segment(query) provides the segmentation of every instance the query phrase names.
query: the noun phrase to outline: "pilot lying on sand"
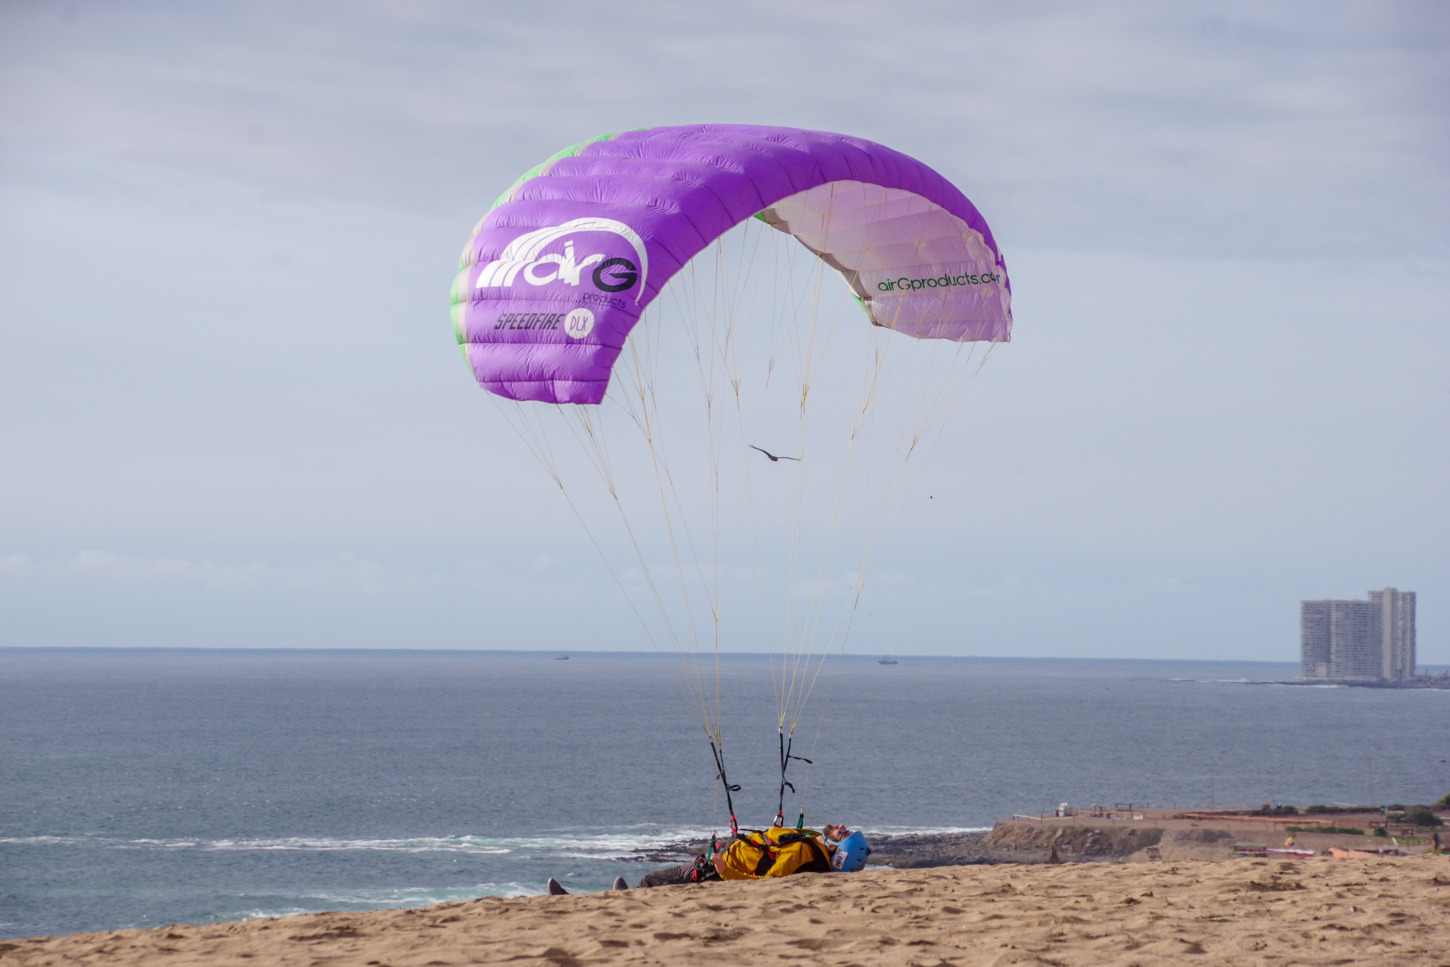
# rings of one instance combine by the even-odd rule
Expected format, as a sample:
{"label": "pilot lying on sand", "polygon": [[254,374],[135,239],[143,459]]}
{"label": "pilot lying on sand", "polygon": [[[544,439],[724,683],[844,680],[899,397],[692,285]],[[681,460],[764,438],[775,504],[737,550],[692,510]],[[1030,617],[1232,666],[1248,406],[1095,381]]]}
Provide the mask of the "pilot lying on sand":
{"label": "pilot lying on sand", "polygon": [[[822,831],[776,826],[742,835],[711,860],[702,855],[691,861],[648,873],[638,883],[641,888],[702,882],[718,879],[732,880],[777,877],[806,872],[853,872],[864,868],[870,849],[864,834],[850,831],[845,825],[826,825]],[[568,892],[552,878],[548,882],[548,893],[560,896]],[[628,889],[624,879],[619,876],[613,885],[615,890]]]}

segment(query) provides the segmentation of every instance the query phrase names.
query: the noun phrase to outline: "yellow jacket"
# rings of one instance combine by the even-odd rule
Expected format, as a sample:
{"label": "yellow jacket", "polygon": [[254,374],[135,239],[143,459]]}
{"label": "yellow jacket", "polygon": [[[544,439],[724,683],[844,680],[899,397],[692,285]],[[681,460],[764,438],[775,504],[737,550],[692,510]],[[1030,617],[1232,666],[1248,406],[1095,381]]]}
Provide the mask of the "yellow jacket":
{"label": "yellow jacket", "polygon": [[818,830],[772,827],[766,830],[753,832],[741,836],[722,854],[721,873],[723,880],[785,876],[800,872],[829,872],[831,868],[829,855]]}

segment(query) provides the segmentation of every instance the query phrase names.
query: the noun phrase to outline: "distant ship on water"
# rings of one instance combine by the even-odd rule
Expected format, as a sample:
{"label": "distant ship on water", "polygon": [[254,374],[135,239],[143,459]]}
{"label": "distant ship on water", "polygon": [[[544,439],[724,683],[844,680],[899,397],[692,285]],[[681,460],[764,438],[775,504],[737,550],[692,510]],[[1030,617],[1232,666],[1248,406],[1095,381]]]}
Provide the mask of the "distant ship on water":
{"label": "distant ship on water", "polygon": [[885,665],[894,665],[898,664],[898,661],[888,656],[883,656],[878,660],[878,664]]}

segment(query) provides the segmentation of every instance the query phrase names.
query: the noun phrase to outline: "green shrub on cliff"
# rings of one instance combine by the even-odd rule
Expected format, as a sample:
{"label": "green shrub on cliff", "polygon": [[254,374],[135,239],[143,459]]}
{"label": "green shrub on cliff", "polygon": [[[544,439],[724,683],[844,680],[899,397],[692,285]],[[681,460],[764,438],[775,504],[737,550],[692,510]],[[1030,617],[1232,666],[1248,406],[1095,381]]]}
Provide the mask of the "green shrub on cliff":
{"label": "green shrub on cliff", "polygon": [[1422,805],[1411,806],[1406,812],[1405,820],[1415,826],[1426,827],[1437,827],[1443,825],[1442,820],[1438,817],[1430,806]]}

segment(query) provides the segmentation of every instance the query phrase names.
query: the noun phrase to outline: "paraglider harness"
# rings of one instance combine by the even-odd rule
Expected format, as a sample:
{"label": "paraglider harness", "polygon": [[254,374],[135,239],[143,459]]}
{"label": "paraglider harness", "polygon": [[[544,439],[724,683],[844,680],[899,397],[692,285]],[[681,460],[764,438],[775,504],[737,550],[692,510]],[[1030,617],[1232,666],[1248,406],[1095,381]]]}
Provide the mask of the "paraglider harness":
{"label": "paraglider harness", "polygon": [[713,865],[712,858],[718,843],[712,843],[706,854],[695,857],[693,868],[688,876],[689,882],[699,883],[722,880],[722,878]]}
{"label": "paraglider harness", "polygon": [[[831,869],[829,855],[820,845],[815,831],[802,829],[782,832],[772,838],[769,830],[752,830],[738,831],[729,843],[714,841],[704,855],[697,856],[688,878],[690,882],[707,882],[723,879],[713,864],[714,857],[742,845],[748,849],[745,858],[755,853],[753,876],[764,877],[777,862],[783,848],[802,843],[810,843],[813,856],[791,872],[827,872]],[[782,829],[777,826],[770,830]]]}

